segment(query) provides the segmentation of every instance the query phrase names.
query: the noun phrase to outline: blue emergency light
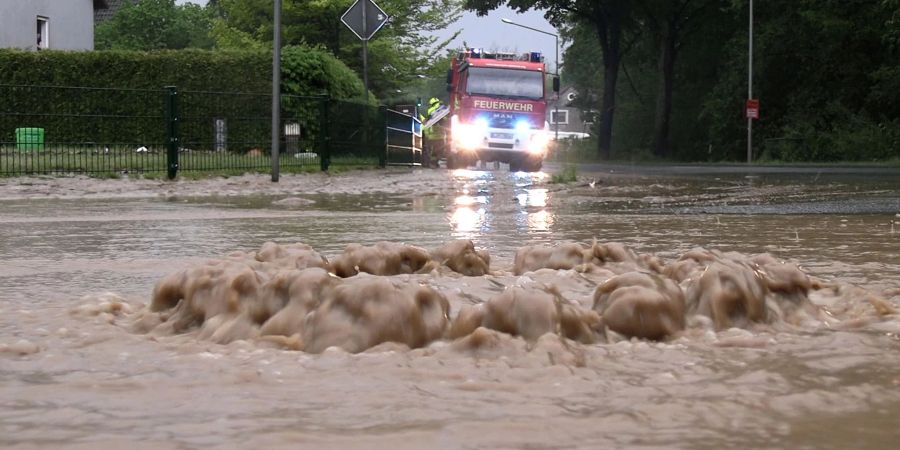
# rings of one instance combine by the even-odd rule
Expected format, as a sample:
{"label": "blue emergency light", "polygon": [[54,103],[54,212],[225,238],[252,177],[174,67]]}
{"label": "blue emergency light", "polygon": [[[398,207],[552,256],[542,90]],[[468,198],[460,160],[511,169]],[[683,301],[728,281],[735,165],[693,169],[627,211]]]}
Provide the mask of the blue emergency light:
{"label": "blue emergency light", "polygon": [[531,52],[530,55],[530,61],[533,62],[541,62],[542,58],[542,56],[540,52]]}

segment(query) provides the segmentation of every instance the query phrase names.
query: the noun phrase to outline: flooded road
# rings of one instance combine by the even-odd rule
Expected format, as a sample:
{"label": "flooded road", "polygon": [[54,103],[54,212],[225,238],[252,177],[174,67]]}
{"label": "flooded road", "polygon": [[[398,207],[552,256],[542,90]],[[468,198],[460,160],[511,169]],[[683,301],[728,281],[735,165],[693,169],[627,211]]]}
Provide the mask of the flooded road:
{"label": "flooded road", "polygon": [[[731,172],[659,174],[651,171],[599,168],[593,172],[582,170],[573,183],[554,183],[551,174],[513,174],[503,171],[378,171],[330,176],[287,177],[276,187],[259,176],[172,185],[118,180],[3,180],[0,193],[0,445],[13,447],[120,448],[297,448],[602,448],[888,448],[900,437],[900,259],[900,173],[753,173]],[[548,333],[532,339],[491,331],[476,345],[471,337],[438,339],[418,348],[384,342],[357,354],[334,347],[314,354],[256,338],[217,343],[198,328],[182,332],[138,332],[133,328],[163,277],[241,252],[258,252],[266,241],[284,245],[303,242],[334,263],[348,244],[405,243],[431,250],[455,239],[467,239],[490,254],[491,275],[468,278],[445,269],[386,278],[426,286],[448,298],[450,320],[467,307],[486,304],[500,293],[534,282],[555,284],[570,304],[591,310],[594,293],[613,273],[570,270],[515,272],[516,252],[529,246],[571,243],[617,243],[670,264],[697,248],[749,257],[767,253],[836,288],[816,290],[808,296],[824,318],[716,328],[690,317],[684,331],[656,341],[607,334],[596,343],[578,342]]]}

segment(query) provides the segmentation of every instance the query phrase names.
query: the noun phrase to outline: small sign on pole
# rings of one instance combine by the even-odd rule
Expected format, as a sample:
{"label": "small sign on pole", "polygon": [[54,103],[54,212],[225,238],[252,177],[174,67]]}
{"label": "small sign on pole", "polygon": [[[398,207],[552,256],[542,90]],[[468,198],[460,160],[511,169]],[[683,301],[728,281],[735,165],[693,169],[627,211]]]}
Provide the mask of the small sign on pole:
{"label": "small sign on pole", "polygon": [[751,119],[758,120],[760,116],[760,107],[758,99],[748,99],[746,103],[746,118]]}

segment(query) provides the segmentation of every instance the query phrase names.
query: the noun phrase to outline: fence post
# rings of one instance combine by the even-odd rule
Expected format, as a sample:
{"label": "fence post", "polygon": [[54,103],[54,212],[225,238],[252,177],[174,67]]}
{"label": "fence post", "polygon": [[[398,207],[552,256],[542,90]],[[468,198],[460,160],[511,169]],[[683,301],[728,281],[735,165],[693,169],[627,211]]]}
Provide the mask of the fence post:
{"label": "fence post", "polygon": [[179,165],[178,160],[178,151],[180,140],[179,132],[178,91],[176,86],[166,86],[167,92],[165,104],[166,137],[167,153],[167,173],[170,180],[176,177]]}
{"label": "fence post", "polygon": [[320,168],[323,172],[329,169],[331,152],[330,149],[329,108],[330,97],[322,97],[320,101],[320,137],[321,141],[320,146]]}
{"label": "fence post", "polygon": [[379,166],[384,169],[387,165],[388,159],[388,153],[389,149],[388,144],[388,120],[387,107],[381,104],[378,108],[378,112],[381,117],[382,130],[384,134],[384,144],[383,151],[379,159]]}

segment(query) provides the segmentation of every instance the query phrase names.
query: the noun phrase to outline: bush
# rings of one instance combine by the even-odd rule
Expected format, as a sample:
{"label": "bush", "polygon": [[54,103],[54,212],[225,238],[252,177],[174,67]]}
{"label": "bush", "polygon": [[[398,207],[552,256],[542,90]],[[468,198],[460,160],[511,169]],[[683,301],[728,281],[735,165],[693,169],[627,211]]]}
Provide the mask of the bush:
{"label": "bush", "polygon": [[[303,135],[315,140],[319,138],[321,131],[321,120],[329,120],[333,122],[349,120],[357,126],[366,122],[361,112],[372,108],[363,108],[362,98],[364,91],[363,81],[345,64],[323,49],[298,46],[284,47],[282,54],[282,72],[283,108],[292,119],[301,125]],[[311,101],[309,95],[320,95],[332,100],[352,100],[348,105],[340,105],[330,100],[327,105],[317,101]],[[360,107],[350,114],[340,110],[355,106],[352,102],[360,102]],[[331,132],[340,134],[350,128],[345,127],[341,129],[335,126]],[[333,137],[330,143],[335,144],[340,140]],[[369,104],[374,104],[374,98],[370,95]],[[330,111],[323,109],[329,107]]]}
{"label": "bush", "polygon": [[552,146],[548,155],[547,159],[551,161],[570,163],[583,163],[600,161],[596,138],[593,137],[584,139],[562,139],[558,141],[551,141]]}
{"label": "bush", "polygon": [[827,122],[819,118],[795,118],[790,124],[782,129],[783,137],[765,140],[762,159],[790,162],[811,161],[827,162],[842,161],[885,161],[900,158],[900,118],[890,121],[878,122],[862,115],[843,111],[843,114],[833,114]]}
{"label": "bush", "polygon": [[560,172],[552,174],[550,182],[557,184],[564,184],[573,182],[577,181],[577,165],[567,163]]}
{"label": "bush", "polygon": [[[282,52],[282,79],[283,93],[287,95],[297,95],[302,96],[319,94],[338,99],[362,99],[364,88],[362,80],[345,64],[323,49],[298,46],[290,46],[284,48]],[[374,103],[374,98],[370,95],[369,102]]]}
{"label": "bush", "polygon": [[877,123],[859,116],[854,116],[847,122],[835,128],[833,132],[828,135],[829,140],[828,145],[832,146],[838,154],[847,159],[858,161],[884,161],[900,156],[900,119],[884,123]]}

